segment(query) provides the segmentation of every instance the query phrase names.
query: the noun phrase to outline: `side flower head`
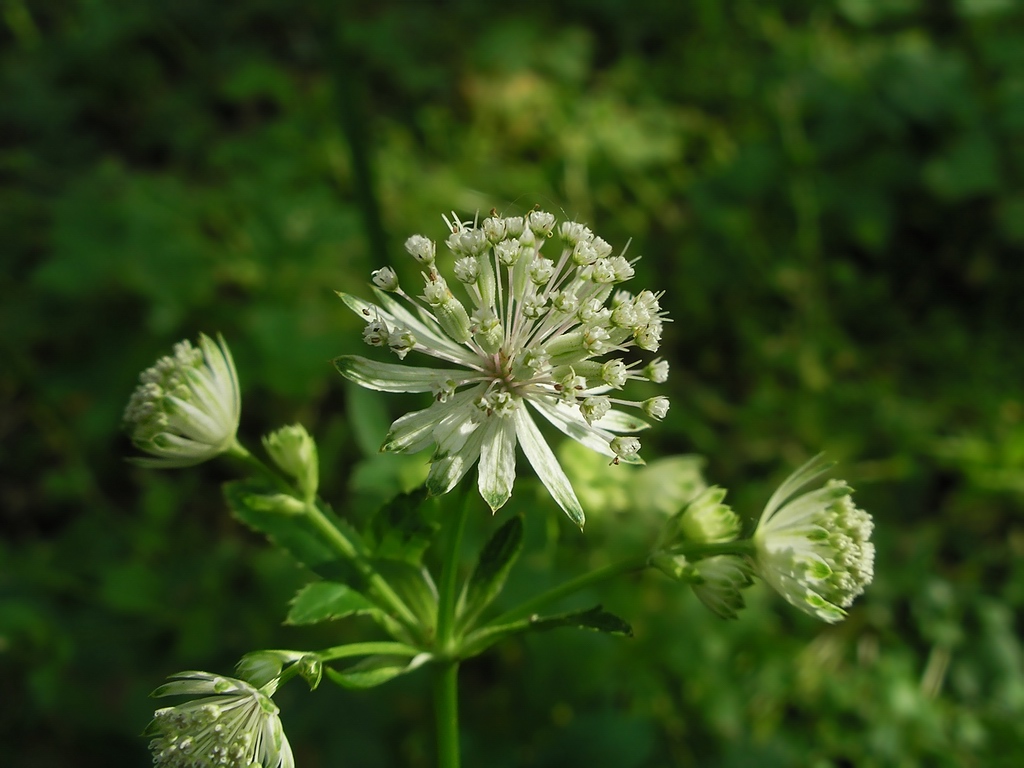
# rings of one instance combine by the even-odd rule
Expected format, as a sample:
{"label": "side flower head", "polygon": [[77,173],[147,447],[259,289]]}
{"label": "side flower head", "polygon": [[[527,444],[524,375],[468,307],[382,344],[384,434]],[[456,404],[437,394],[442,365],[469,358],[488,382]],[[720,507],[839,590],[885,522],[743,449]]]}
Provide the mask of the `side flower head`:
{"label": "side flower head", "polygon": [[124,421],[134,446],[156,458],[134,458],[134,462],[140,465],[157,468],[187,467],[204,462],[226,451],[234,442],[240,418],[240,395],[237,375],[229,349],[220,334],[215,342],[206,335],[200,335],[197,348],[187,340],[177,343],[172,355],[163,357],[140,375],[140,383],[131,397],[124,413]]}
{"label": "side flower head", "polygon": [[420,234],[409,238],[405,248],[422,268],[423,290],[419,296],[404,292],[390,273],[374,272],[376,304],[342,293],[342,300],[367,323],[364,339],[372,346],[387,347],[402,361],[411,350],[439,360],[441,367],[416,367],[376,362],[360,356],[343,356],[334,361],[342,374],[364,387],[389,392],[431,392],[435,400],[428,408],[405,415],[394,422],[381,450],[412,452],[435,446],[427,487],[435,496],[449,491],[477,463],[479,491],[494,511],[509,499],[515,477],[516,447],[520,447],[555,501],[581,527],[584,520],[582,508],[560,465],[534,422],[536,412],[560,431],[617,463],[641,464],[639,440],[621,435],[648,428],[647,422],[615,406],[632,407],[660,420],[669,408],[665,397],[636,401],[614,396],[629,380],[665,382],[668,364],[657,361],[648,366],[622,358],[638,349],[656,353],[666,319],[657,294],[647,290],[632,294],[619,287],[634,275],[633,264],[579,222],[558,223],[552,214],[535,210],[525,217],[489,217],[478,226],[445,217],[450,234],[445,243],[452,256],[452,280],[442,276],[434,243]]}
{"label": "side flower head", "polygon": [[153,696],[188,695],[201,697],[176,706],[158,709],[143,735],[152,737],[150,744],[154,765],[170,768],[211,768],[223,766],[230,768],[294,768],[294,758],[280,721],[278,707],[270,700],[277,681],[258,689],[243,681],[194,671],[173,675],[170,681],[153,692]]}
{"label": "side flower head", "polygon": [[794,472],[776,491],[767,503],[753,537],[757,572],[791,604],[803,611],[824,621],[836,622],[846,617],[846,610],[872,580],[875,549],[869,538],[873,529],[872,517],[866,512],[856,507],[851,497],[852,490],[843,480],[830,480],[823,487],[797,495],[799,490],[821,476],[829,467],[819,455]]}

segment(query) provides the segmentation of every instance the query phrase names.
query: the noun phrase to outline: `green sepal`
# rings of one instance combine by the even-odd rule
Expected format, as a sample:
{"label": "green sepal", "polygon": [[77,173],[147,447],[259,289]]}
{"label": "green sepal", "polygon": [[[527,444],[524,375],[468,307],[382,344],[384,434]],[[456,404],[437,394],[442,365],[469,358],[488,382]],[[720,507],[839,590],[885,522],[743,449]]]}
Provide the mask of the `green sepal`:
{"label": "green sepal", "polygon": [[299,667],[299,674],[307,683],[311,691],[317,689],[321,681],[323,673],[323,662],[313,654],[307,654],[300,659],[298,663]]}
{"label": "green sepal", "polygon": [[235,670],[237,676],[255,687],[260,688],[280,676],[285,665],[294,662],[303,656],[302,652],[273,650],[261,650],[246,654],[238,663]]}
{"label": "green sepal", "polygon": [[523,524],[521,516],[514,516],[494,533],[481,552],[477,563],[461,594],[457,610],[459,625],[464,628],[472,625],[473,621],[483,612],[500,593],[513,566],[522,548],[523,538]]}
{"label": "green sepal", "polygon": [[430,654],[423,653],[412,658],[402,656],[380,655],[370,657],[351,666],[342,671],[327,667],[326,671],[331,680],[340,686],[349,689],[365,689],[375,687],[418,668],[431,659]]}
{"label": "green sepal", "polygon": [[311,582],[301,588],[292,599],[285,624],[298,625],[313,624],[329,620],[345,618],[349,616],[379,612],[378,608],[369,600],[360,593],[345,584],[327,581]]}
{"label": "green sepal", "polygon": [[440,502],[435,498],[428,498],[425,489],[420,488],[412,492],[399,495],[379,509],[372,517],[365,533],[367,543],[376,558],[399,560],[415,565],[419,565],[426,550],[439,529]]}
{"label": "green sepal", "polygon": [[599,605],[589,609],[564,613],[546,617],[535,616],[496,626],[486,626],[468,635],[460,650],[460,657],[465,658],[475,656],[492,645],[513,635],[536,631],[545,631],[565,627],[571,627],[630,637],[634,635],[631,626],[622,619],[606,611]]}

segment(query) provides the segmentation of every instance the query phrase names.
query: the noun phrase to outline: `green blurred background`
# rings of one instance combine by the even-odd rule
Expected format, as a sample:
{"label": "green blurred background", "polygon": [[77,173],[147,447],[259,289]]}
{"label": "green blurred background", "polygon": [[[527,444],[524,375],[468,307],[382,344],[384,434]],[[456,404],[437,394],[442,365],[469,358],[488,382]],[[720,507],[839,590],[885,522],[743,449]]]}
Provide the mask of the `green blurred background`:
{"label": "green blurred background", "polygon": [[[140,734],[154,707],[147,695],[166,675],[189,667],[228,672],[241,654],[259,647],[316,647],[371,634],[366,624],[299,629],[279,624],[303,573],[226,514],[215,484],[232,476],[222,465],[159,474],[129,467],[118,421],[138,373],[178,339],[221,330],[230,342],[243,382],[243,435],[250,444],[274,425],[303,420],[320,440],[326,498],[356,500],[342,512],[358,519],[395,485],[414,481],[418,464],[373,456],[385,424],[415,402],[348,391],[328,361],[361,350],[359,326],[332,291],[364,292],[369,271],[392,260],[413,275],[400,244],[414,231],[443,239],[442,211],[523,213],[534,205],[587,222],[609,242],[643,256],[634,285],[666,290],[672,413],[644,439],[647,459],[695,453],[746,519],[754,519],[775,483],[813,452],[828,450],[877,522],[876,582],[841,626],[815,624],[757,585],[739,622],[718,621],[683,588],[651,574],[587,596],[634,623],[632,640],[563,631],[512,642],[464,666],[462,690],[466,766],[1018,766],[1024,759],[1024,564],[1024,366],[1021,351],[1024,225],[1024,4],[1018,0],[683,0],[648,3],[604,0],[512,4],[288,1],[0,0],[0,248],[0,403],[0,763],[20,767],[142,765],[150,761]],[[300,766],[431,766],[433,745],[425,674],[362,693],[288,686],[278,697]],[[529,547],[511,597],[644,545],[651,510],[593,487],[587,534],[574,533],[553,508],[528,510]],[[511,507],[538,507],[528,480]],[[480,542],[495,523],[481,513],[471,536]]]}

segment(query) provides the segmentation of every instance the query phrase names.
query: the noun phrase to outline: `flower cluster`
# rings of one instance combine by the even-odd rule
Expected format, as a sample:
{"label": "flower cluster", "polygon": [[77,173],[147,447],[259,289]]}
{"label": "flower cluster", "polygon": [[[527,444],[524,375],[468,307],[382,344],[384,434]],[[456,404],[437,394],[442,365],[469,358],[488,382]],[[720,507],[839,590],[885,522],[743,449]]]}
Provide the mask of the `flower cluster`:
{"label": "flower cluster", "polygon": [[204,696],[177,706],[158,709],[144,734],[153,737],[150,743],[154,765],[170,768],[294,768],[294,758],[278,716],[279,710],[270,697],[274,683],[259,689],[242,681],[201,672],[185,672],[172,676],[172,681],[155,690],[153,696],[184,695]]}
{"label": "flower cluster", "polygon": [[185,467],[199,464],[224,452],[234,443],[240,416],[240,395],[237,375],[230,352],[222,337],[218,336],[216,343],[205,335],[200,335],[198,349],[186,340],[175,345],[173,355],[164,357],[140,375],[140,383],[131,397],[124,414],[125,424],[136,447],[156,457],[133,459],[140,465],[159,468]]}
{"label": "flower cluster", "polygon": [[830,467],[818,456],[794,472],[778,489],[768,501],[753,537],[756,551],[757,568],[761,576],[792,605],[824,621],[835,622],[845,617],[847,608],[872,580],[875,550],[870,538],[873,528],[872,517],[866,512],[856,507],[851,497],[852,490],[843,480],[830,480],[823,487],[795,496],[800,489],[823,474]]}
{"label": "flower cluster", "polygon": [[[578,525],[583,523],[583,511],[565,475],[524,403],[570,437],[617,462],[640,463],[638,439],[625,435],[650,425],[616,406],[632,406],[653,419],[665,418],[669,401],[662,396],[634,402],[616,394],[630,380],[665,382],[668,363],[655,359],[646,365],[620,357],[635,350],[657,352],[665,319],[658,295],[646,289],[634,295],[619,287],[634,275],[633,263],[582,224],[568,221],[558,224],[553,214],[537,210],[524,217],[489,217],[478,225],[444,217],[451,233],[445,244],[453,256],[452,273],[462,288],[459,296],[438,268],[434,242],[419,234],[409,238],[404,247],[422,267],[423,291],[413,296],[403,290],[394,269],[384,268],[372,273],[376,304],[342,293],[344,302],[366,322],[364,341],[388,349],[402,361],[411,350],[440,360],[445,367],[415,367],[377,362],[358,356],[344,356],[335,361],[342,374],[361,385],[386,392],[432,392],[435,401],[426,409],[402,416],[392,426],[382,450],[413,451],[436,445],[427,484],[431,493],[446,493],[479,461],[479,490],[495,511],[509,499],[514,481],[517,443],[557,503]],[[556,250],[550,259],[544,250],[550,241]]]}

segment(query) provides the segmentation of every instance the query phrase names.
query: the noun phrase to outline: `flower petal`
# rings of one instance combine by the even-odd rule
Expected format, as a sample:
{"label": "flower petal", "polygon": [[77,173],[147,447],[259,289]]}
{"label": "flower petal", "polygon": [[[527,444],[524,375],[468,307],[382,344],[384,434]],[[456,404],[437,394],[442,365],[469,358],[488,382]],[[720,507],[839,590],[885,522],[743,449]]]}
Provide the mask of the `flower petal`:
{"label": "flower petal", "polygon": [[441,495],[451,490],[462,478],[479,458],[483,436],[485,429],[475,429],[468,436],[461,450],[447,455],[434,461],[431,465],[426,484],[429,495]]}
{"label": "flower petal", "polygon": [[524,453],[540,479],[557,503],[576,525],[582,528],[585,520],[584,512],[565,474],[552,451],[544,439],[526,408],[518,408],[513,416],[518,439]]}
{"label": "flower petal", "polygon": [[[529,403],[554,426],[566,435],[594,451],[613,459],[618,456],[611,448],[609,444],[614,436],[611,432],[587,423],[577,409],[560,402],[550,402],[535,398],[530,398]],[[618,457],[621,463],[641,465],[646,463],[637,453],[623,457]]]}
{"label": "flower petal", "polygon": [[791,474],[777,489],[771,496],[762,513],[760,525],[774,514],[777,508],[801,488],[824,473],[833,466],[832,462],[825,461],[823,453],[819,453]]}
{"label": "flower petal", "polygon": [[350,380],[364,387],[385,392],[427,392],[449,379],[459,382],[465,379],[468,372],[457,370],[417,367],[401,364],[393,364],[377,362],[360,356],[347,355],[336,358],[333,362],[341,374]]}
{"label": "flower petal", "polygon": [[515,422],[509,417],[492,416],[485,425],[478,472],[478,486],[481,495],[494,512],[506,503],[511,495],[515,477],[516,446],[517,442]]}
{"label": "flower petal", "polygon": [[610,410],[606,415],[599,420],[595,422],[594,427],[614,433],[622,433],[626,434],[641,431],[650,428],[650,424],[642,419],[634,415],[623,411],[615,410]]}
{"label": "flower petal", "polygon": [[382,452],[416,452],[422,450],[435,442],[435,428],[450,414],[460,409],[473,408],[472,400],[485,385],[481,384],[477,387],[472,388],[456,394],[445,403],[436,402],[427,408],[404,415],[393,423],[381,447]]}

